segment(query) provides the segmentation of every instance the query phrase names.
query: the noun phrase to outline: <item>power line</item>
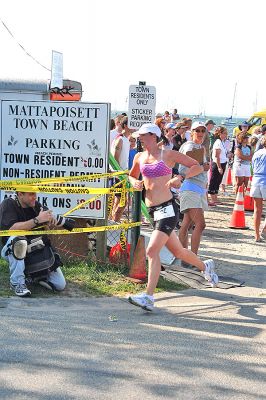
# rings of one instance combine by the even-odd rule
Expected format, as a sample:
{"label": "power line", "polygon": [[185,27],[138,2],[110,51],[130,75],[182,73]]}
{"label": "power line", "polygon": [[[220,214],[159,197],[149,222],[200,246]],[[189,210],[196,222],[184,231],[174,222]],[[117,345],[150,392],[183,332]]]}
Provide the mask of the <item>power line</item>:
{"label": "power line", "polygon": [[51,70],[42,64],[35,58],[29,53],[26,50],[17,40],[14,36],[10,30],[6,25],[0,17],[0,20],[3,25],[7,31],[10,35],[21,48],[26,54],[27,55],[32,59],[39,65],[48,71],[51,72]]}

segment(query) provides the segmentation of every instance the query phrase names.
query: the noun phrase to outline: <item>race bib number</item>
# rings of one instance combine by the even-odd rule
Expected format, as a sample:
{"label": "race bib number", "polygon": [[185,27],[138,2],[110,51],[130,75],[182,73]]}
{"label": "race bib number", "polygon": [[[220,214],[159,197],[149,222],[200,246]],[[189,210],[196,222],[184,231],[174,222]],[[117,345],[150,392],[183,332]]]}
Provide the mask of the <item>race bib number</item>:
{"label": "race bib number", "polygon": [[159,220],[175,216],[175,213],[172,205],[170,204],[169,206],[163,207],[158,210],[154,211],[154,221],[159,221]]}

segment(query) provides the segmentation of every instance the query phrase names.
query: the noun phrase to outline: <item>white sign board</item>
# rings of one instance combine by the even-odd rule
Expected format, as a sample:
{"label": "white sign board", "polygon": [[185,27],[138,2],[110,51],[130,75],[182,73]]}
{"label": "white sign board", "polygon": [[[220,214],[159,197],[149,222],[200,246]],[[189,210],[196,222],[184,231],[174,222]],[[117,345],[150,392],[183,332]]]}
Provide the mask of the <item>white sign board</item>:
{"label": "white sign board", "polygon": [[145,123],[153,123],[155,118],[156,94],[156,88],[153,86],[139,85],[132,85],[129,87],[128,114],[128,127],[132,129],[138,129]]}
{"label": "white sign board", "polygon": [[[1,137],[2,141],[1,154],[1,179],[6,180],[21,178],[49,178],[69,176],[80,176],[86,174],[108,172],[110,104],[104,103],[61,102],[39,101],[33,102],[13,101],[1,101],[1,108],[2,119],[1,124]],[[81,194],[39,194],[39,201],[57,214],[62,214],[93,196]],[[93,218],[105,218],[105,210],[106,196],[103,196],[71,214],[76,217]],[[106,179],[96,179],[90,182],[70,183],[64,184],[69,187],[106,187]],[[1,192],[1,200],[13,193]]]}
{"label": "white sign board", "polygon": [[53,50],[52,53],[52,57],[51,76],[51,80],[50,87],[53,88],[57,87],[58,88],[62,89],[63,87],[63,54],[59,52]]}

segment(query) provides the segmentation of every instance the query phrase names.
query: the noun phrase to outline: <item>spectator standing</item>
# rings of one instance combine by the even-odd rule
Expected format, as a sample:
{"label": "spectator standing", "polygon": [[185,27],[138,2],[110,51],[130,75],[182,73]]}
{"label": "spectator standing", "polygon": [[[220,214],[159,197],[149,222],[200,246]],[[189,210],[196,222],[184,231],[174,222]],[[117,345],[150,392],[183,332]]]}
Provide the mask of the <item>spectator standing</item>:
{"label": "spectator standing", "polygon": [[210,161],[210,138],[211,132],[215,125],[216,125],[214,121],[210,119],[205,122],[206,132],[202,145],[204,146],[206,153],[206,158],[209,163]]}
{"label": "spectator standing", "polygon": [[211,174],[208,192],[211,198],[211,202],[209,202],[209,205],[214,206],[218,204],[222,204],[218,201],[218,195],[219,187],[221,183],[228,159],[227,156],[227,149],[225,144],[227,137],[227,130],[224,126],[219,126],[215,129],[214,136],[218,137],[213,146],[212,155]]}
{"label": "spectator standing", "polygon": [[178,113],[177,109],[173,109],[173,112],[171,114],[171,122],[172,122],[176,123],[180,118],[179,114]]}
{"label": "spectator standing", "polygon": [[164,130],[165,128],[166,122],[163,117],[158,117],[160,118],[156,118],[155,123],[160,129],[161,130],[161,134],[164,134]]}
{"label": "spectator standing", "polygon": [[188,126],[181,122],[176,125],[176,133],[174,137],[173,136],[174,150],[175,150],[179,151],[180,147],[187,141],[186,136],[186,131],[188,128]]}
{"label": "spectator standing", "polygon": [[221,189],[223,193],[223,196],[228,196],[229,194],[230,193],[226,192],[226,184],[228,176],[229,170],[229,162],[231,159],[233,155],[232,154],[230,151],[231,149],[231,143],[227,136],[224,144],[226,148],[227,160],[226,168],[222,179],[221,185]]}
{"label": "spectator standing", "polygon": [[263,125],[261,129],[261,131],[260,136],[256,145],[255,152],[258,150],[263,148],[262,141],[263,137],[265,137],[266,135],[266,125]]}
{"label": "spectator standing", "polygon": [[171,121],[171,116],[169,112],[170,111],[165,111],[164,116],[163,117],[166,123],[170,123]]}
{"label": "spectator standing", "polygon": [[[179,152],[197,160],[203,168],[202,172],[194,176],[185,179],[180,189],[180,210],[184,215],[184,217],[179,232],[179,238],[184,248],[188,248],[188,233],[190,228],[194,225],[194,227],[191,238],[191,251],[197,255],[199,247],[202,233],[206,226],[204,216],[204,211],[208,210],[207,198],[206,197],[207,173],[209,169],[209,163],[207,162],[205,149],[202,143],[206,133],[205,123],[195,122],[192,124],[191,137],[192,141],[188,141],[181,146]],[[180,164],[179,169],[180,175],[186,177],[187,168]]]}
{"label": "spectator standing", "polygon": [[261,141],[263,148],[255,152],[252,158],[253,177],[251,187],[250,196],[254,198],[254,217],[255,239],[256,242],[261,242],[266,236],[266,217],[264,224],[261,234],[260,233],[260,226],[263,206],[263,202],[266,198],[266,136],[265,134]]}
{"label": "spectator standing", "polygon": [[[129,161],[129,154],[130,146],[129,137],[132,133],[134,131],[128,128],[128,117],[123,117],[120,122],[122,130],[121,134],[118,135],[113,141],[111,145],[111,153],[121,168],[121,170],[127,170]],[[112,213],[112,219],[117,222],[121,221],[120,220],[126,205],[124,206],[119,206],[121,194],[116,193],[114,200],[114,203]],[[116,183],[120,182],[116,178]]]}
{"label": "spectator standing", "polygon": [[122,133],[122,131],[121,120],[125,117],[122,114],[117,116],[116,116],[114,120],[115,124],[115,128],[110,131],[110,148],[111,146],[113,141],[116,137]]}
{"label": "spectator standing", "polygon": [[130,148],[129,153],[129,162],[128,167],[129,171],[131,169],[133,164],[133,160],[135,156],[137,153],[137,143],[136,138],[134,138],[131,134],[129,137]]}
{"label": "spectator standing", "polygon": [[188,127],[185,133],[185,136],[187,141],[191,140],[190,134],[191,134],[192,119],[190,118],[183,118],[182,122]]}
{"label": "spectator standing", "polygon": [[239,187],[243,185],[247,188],[249,179],[251,175],[251,168],[250,164],[252,157],[251,148],[248,144],[249,136],[244,132],[242,132],[237,135],[237,144],[235,149],[235,153],[233,167],[234,174],[236,185],[235,190],[237,194]]}
{"label": "spectator standing", "polygon": [[174,134],[175,136],[176,130],[175,132],[176,124],[174,123],[169,123],[165,125],[165,128],[164,133],[161,138],[163,139],[158,143],[158,147],[162,148],[164,150],[172,150],[174,146],[173,140]]}

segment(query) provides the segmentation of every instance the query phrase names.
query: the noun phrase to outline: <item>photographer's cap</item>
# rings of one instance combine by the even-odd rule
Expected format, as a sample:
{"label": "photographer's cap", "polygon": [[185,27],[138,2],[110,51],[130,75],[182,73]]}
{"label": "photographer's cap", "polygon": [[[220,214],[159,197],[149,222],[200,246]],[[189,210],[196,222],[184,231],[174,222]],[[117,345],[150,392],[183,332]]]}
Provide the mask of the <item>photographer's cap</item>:
{"label": "photographer's cap", "polygon": [[132,136],[137,138],[138,137],[141,135],[148,133],[154,134],[158,137],[161,137],[161,131],[159,127],[155,124],[150,123],[146,123],[142,125],[140,129],[132,134]]}

